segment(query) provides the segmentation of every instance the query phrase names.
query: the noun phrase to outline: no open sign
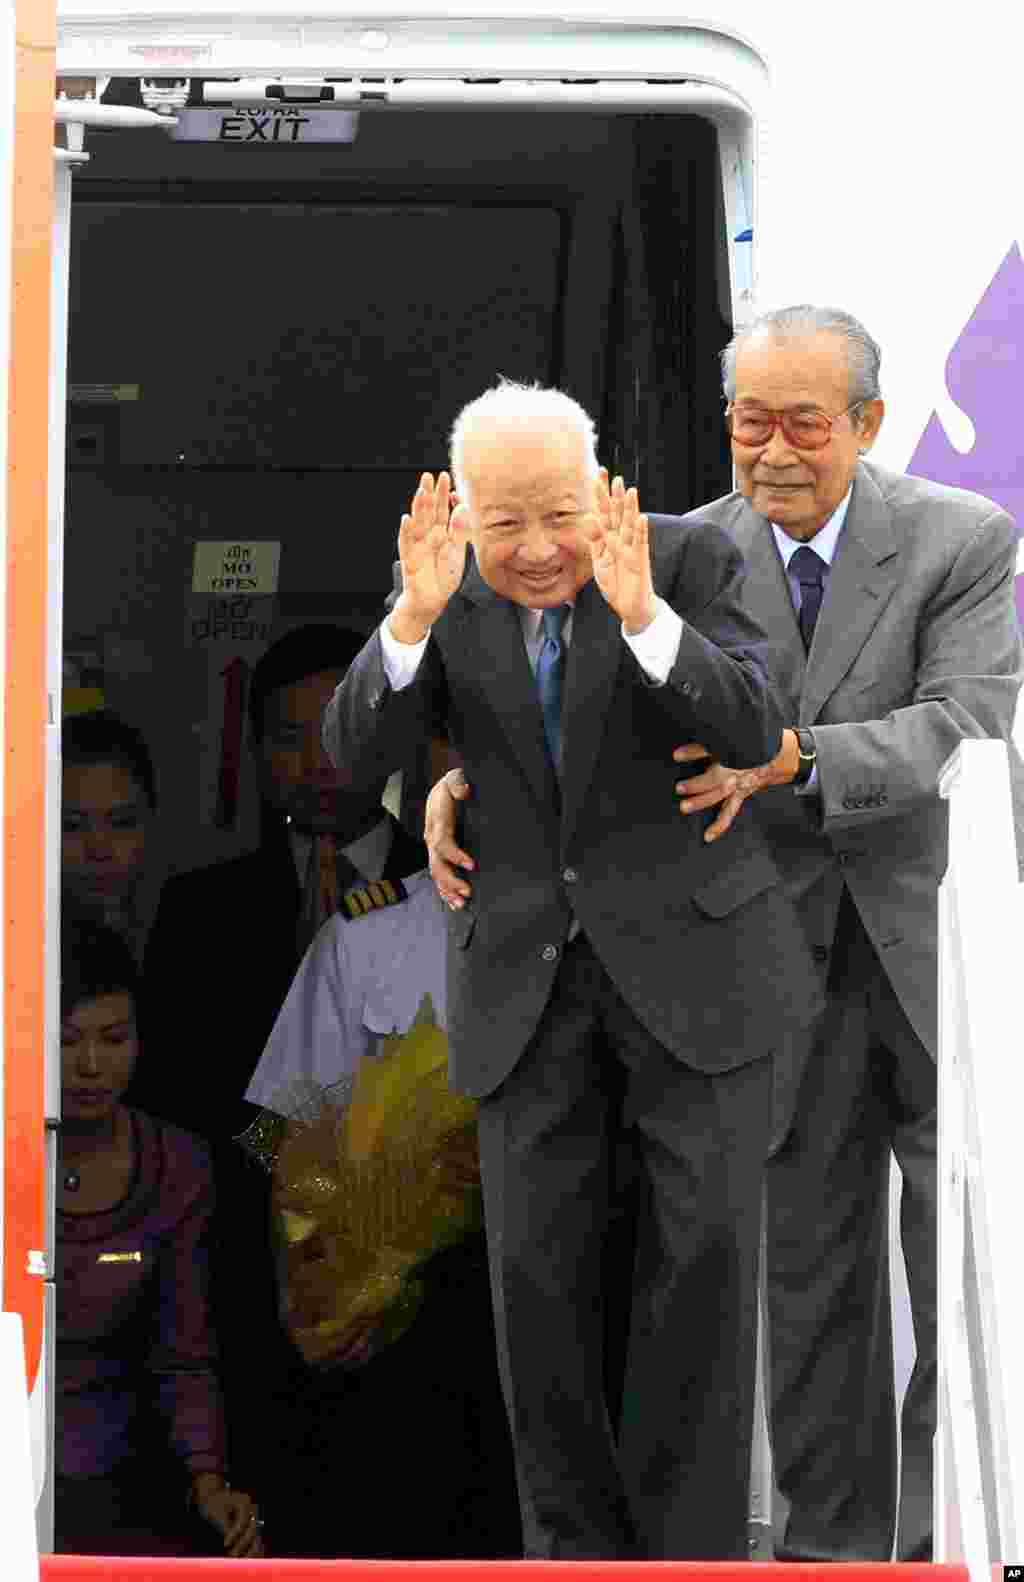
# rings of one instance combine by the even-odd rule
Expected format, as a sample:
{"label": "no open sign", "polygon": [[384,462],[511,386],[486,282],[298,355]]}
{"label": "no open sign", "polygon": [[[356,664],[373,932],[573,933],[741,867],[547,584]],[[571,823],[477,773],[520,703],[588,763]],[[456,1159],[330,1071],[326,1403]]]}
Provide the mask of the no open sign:
{"label": "no open sign", "polygon": [[277,589],[281,546],[280,541],[235,541],[197,541],[195,545],[192,588],[193,593],[224,595],[238,594],[251,595],[274,594]]}

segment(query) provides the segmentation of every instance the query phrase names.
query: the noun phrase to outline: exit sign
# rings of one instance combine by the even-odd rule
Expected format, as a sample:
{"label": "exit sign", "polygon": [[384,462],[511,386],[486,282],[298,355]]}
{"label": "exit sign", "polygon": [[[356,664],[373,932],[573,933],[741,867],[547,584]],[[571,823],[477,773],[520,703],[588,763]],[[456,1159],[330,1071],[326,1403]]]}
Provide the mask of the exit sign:
{"label": "exit sign", "polygon": [[169,132],[172,140],[209,142],[256,147],[282,147],[318,143],[350,144],[355,140],[359,113],[292,106],[259,107],[187,108],[176,112],[177,125]]}

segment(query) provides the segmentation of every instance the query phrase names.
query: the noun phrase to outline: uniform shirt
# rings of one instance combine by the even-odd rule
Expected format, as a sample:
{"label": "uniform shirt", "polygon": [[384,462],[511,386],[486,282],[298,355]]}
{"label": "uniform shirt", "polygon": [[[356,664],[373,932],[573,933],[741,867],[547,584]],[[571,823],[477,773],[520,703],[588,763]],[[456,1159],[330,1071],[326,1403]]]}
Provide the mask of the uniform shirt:
{"label": "uniform shirt", "polygon": [[[365,880],[379,880],[382,876],[389,857],[393,838],[393,826],[387,817],[347,846],[337,848],[338,852],[349,860]],[[289,824],[289,841],[300,886],[304,885],[313,836]]]}
{"label": "uniform shirt", "polygon": [[446,930],[443,908],[426,871],[404,880],[407,899],[354,920],[337,913],[320,930],[303,959],[245,1096],[250,1103],[287,1115],[289,1093],[298,1082],[330,1086],[354,1072],[361,1057],[376,1053],[384,1036],[409,1030],[425,994],[430,994],[439,1026],[446,1026],[445,968]]}

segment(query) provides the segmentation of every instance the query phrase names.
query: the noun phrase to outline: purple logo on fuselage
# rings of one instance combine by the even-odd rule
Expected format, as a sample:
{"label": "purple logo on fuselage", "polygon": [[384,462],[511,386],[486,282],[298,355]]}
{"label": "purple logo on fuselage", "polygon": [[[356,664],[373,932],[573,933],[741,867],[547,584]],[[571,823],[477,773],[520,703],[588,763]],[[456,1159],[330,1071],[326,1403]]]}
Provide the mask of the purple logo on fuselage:
{"label": "purple logo on fuselage", "polygon": [[[1016,242],[1010,249],[953,348],[946,363],[946,385],[952,399],[973,420],[976,441],[970,451],[962,454],[952,446],[937,414],[933,412],[906,470],[942,483],[979,492],[1003,506],[1013,516],[1020,530],[1024,530],[1024,364],[1024,259]],[[1024,626],[1024,574],[1016,582],[1018,612]]]}

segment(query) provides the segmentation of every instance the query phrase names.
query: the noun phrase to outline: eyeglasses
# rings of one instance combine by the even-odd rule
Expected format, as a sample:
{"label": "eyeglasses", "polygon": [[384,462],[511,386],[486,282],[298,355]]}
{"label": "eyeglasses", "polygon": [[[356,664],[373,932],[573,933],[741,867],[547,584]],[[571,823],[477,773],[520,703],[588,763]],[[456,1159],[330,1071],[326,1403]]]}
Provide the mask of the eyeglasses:
{"label": "eyeglasses", "polygon": [[812,451],[825,447],[830,440],[834,423],[840,418],[853,412],[865,403],[861,399],[833,417],[814,410],[776,411],[762,408],[752,409],[730,405],[726,410],[725,417],[731,436],[736,443],[753,448],[762,448],[769,443],[777,428],[781,427],[784,438],[793,449]]}

